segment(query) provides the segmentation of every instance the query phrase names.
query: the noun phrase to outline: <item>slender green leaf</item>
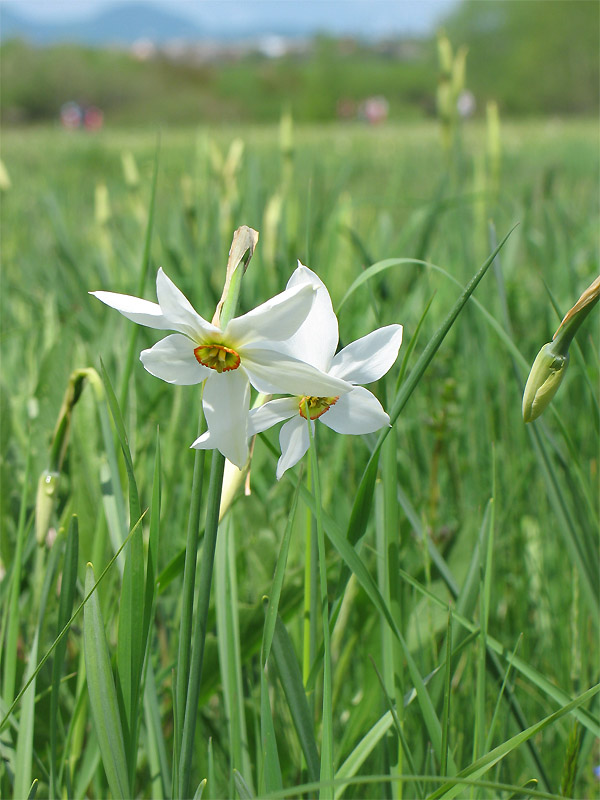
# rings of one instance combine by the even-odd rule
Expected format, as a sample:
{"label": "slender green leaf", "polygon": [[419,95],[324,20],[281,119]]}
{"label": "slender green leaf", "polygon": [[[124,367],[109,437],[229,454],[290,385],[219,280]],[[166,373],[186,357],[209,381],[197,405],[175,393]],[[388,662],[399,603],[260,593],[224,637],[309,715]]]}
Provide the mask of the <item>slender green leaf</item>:
{"label": "slender green leaf", "polygon": [[[489,649],[503,658],[540,690],[559,704],[567,704],[570,700],[568,694],[554,684],[524,660],[504,648],[504,646],[493,637],[488,635],[487,642]],[[573,713],[575,717],[596,736],[600,736],[600,721],[586,710],[576,707]],[[403,570],[399,571],[406,581],[438,606],[445,608],[445,603]],[[478,626],[453,610],[452,615],[454,620],[467,629],[472,632],[478,631]]]}
{"label": "slender green leaf", "polygon": [[[73,516],[70,521],[67,536],[62,575],[57,630],[57,637],[67,624],[72,613],[75,594],[77,577],[79,538],[77,517]],[[60,795],[55,783],[57,772],[57,742],[59,706],[59,691],[66,649],[67,639],[65,635],[55,649],[52,670],[52,687],[50,717],[50,742],[51,750],[50,769],[51,779],[50,794],[54,797]]]}
{"label": "slender green leaf", "polygon": [[295,651],[283,622],[278,616],[275,627],[272,644],[272,652],[297,735],[306,760],[309,780],[314,781],[319,780],[320,767],[318,751],[312,727],[312,720]]}
{"label": "slender green leaf", "polygon": [[32,765],[34,730],[35,724],[36,682],[35,678],[36,672],[35,668],[40,638],[44,621],[49,594],[54,581],[57,565],[59,552],[58,548],[51,550],[47,563],[44,563],[45,557],[45,550],[38,546],[36,553],[33,586],[43,581],[39,599],[39,608],[35,609],[38,617],[37,624],[29,654],[29,659],[25,677],[26,690],[23,697],[16,748],[15,761],[15,775],[14,794],[15,798],[25,797],[30,789],[32,780]]}
{"label": "slender green leaf", "polygon": [[533,736],[538,734],[562,717],[578,708],[592,698],[600,689],[600,683],[589,689],[555,712],[529,728],[512,737],[459,772],[454,779],[440,787],[430,795],[428,800],[436,800],[441,797],[450,799],[457,796],[462,790],[460,778],[478,778],[507,755]]}
{"label": "slender green leaf", "polygon": [[103,621],[97,592],[91,592],[96,584],[92,565],[88,563],[86,571],[85,591],[89,599],[84,610],[83,634],[88,690],[93,720],[102,758],[103,765],[111,792],[115,798],[126,798],[130,796],[127,760],[115,685],[110,662],[110,656],[106,640]]}
{"label": "slender green leaf", "polygon": [[[468,283],[441,325],[428,343],[408,377],[396,394],[393,405],[389,413],[392,424],[396,421],[458,316],[481,280],[512,232],[513,227]],[[364,533],[370,508],[380,449],[389,431],[389,427],[382,431],[366,466],[357,491],[348,526],[348,538],[351,543],[356,543]]]}

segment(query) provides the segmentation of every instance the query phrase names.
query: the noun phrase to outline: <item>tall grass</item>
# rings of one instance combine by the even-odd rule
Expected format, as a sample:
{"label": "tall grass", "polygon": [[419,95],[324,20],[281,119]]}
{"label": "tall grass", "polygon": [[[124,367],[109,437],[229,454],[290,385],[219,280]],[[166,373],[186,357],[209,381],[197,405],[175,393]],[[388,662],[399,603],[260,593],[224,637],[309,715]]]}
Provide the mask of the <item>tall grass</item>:
{"label": "tall grass", "polygon": [[[164,131],[157,162],[155,135],[123,131],[83,137],[49,129],[4,134],[2,156],[13,185],[2,197],[2,448],[0,626],[2,796],[136,797],[201,796],[443,797],[594,796],[598,721],[598,318],[592,314],[581,330],[568,375],[546,415],[527,428],[521,420],[521,393],[531,360],[598,269],[598,156],[593,125],[552,121],[503,127],[501,164],[491,163],[483,128],[469,129],[447,159],[433,126],[302,129],[281,149],[276,129],[249,129],[232,150],[233,130]],[[298,257],[323,277],[339,312],[341,346],[384,324],[403,323],[404,340],[397,366],[374,388],[394,422],[378,436],[340,437],[320,425],[311,459],[276,483],[277,430],[260,435],[254,448],[248,495],[241,485],[218,531],[201,672],[191,703],[198,715],[184,780],[180,772],[184,717],[181,634],[198,621],[189,604],[202,581],[189,542],[202,559],[210,476],[188,445],[198,436],[199,389],[167,386],[127,357],[157,340],[152,331],[133,327],[88,296],[88,290],[105,289],[154,298],[153,278],[160,265],[206,317],[219,300],[232,230],[242,223],[258,229],[262,236],[242,285],[241,308],[246,311],[283,288]],[[42,473],[54,476],[37,497],[39,543],[35,536],[36,486]],[[137,162],[139,181],[121,169],[126,152]],[[463,291],[482,265],[481,283]]]}

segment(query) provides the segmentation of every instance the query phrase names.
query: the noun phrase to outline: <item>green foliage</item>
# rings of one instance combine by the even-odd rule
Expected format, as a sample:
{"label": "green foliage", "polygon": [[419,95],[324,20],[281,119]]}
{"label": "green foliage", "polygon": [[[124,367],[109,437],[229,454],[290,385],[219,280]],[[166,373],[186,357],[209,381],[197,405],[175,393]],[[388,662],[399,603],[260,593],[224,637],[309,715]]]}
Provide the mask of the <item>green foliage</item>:
{"label": "green foliage", "polygon": [[557,0],[543,2],[492,0],[465,0],[447,21],[447,29],[452,41],[468,46],[467,63],[468,85],[482,102],[493,99],[500,103],[501,112],[514,115],[573,114],[598,115],[598,75],[600,67],[600,5],[586,0]]}
{"label": "green foliage", "polygon": [[[435,38],[369,44],[356,40],[320,37],[310,42],[307,51],[270,59],[257,52],[245,52],[236,58],[224,56],[201,65],[160,55],[141,62],[125,51],[92,49],[68,44],[36,49],[21,41],[6,41],[0,48],[0,66],[3,76],[0,117],[4,124],[57,120],[62,103],[72,100],[101,107],[108,124],[197,124],[203,122],[276,122],[283,107],[289,107],[299,122],[334,121],[343,106],[354,116],[362,100],[378,94],[388,99],[390,120],[422,118],[436,113],[436,84],[439,102],[445,79],[439,75]],[[557,0],[542,2],[491,0],[466,0],[445,22],[451,43],[462,54],[466,45],[466,87],[474,92],[481,115],[490,99],[498,101],[503,115],[573,114],[593,116],[598,113],[597,77],[600,65],[599,6],[587,0]]]}
{"label": "green foliage", "polygon": [[[226,194],[211,151],[227,152],[239,129],[170,130],[162,136],[152,233],[148,221],[156,154],[155,134],[124,130],[89,136],[43,128],[3,133],[3,160],[12,181],[2,209],[2,491],[0,553],[6,574],[0,585],[1,722],[18,693],[23,693],[0,731],[2,797],[39,782],[37,793],[82,797],[165,797],[180,782],[176,682],[183,603],[183,552],[193,499],[203,520],[209,476],[195,469],[199,387],[168,386],[126,360],[132,325],[86,294],[98,288],[137,294],[149,243],[147,299],[154,299],[153,275],[160,264],[208,318],[219,297],[232,232],[224,220],[266,231],[265,212],[279,196],[278,217],[258,246],[242,285],[243,312],[283,288],[298,258],[319,272],[330,288],[344,344],[383,324],[405,324],[399,365],[373,389],[397,419],[374,460],[377,437],[340,437],[320,425],[317,446],[322,509],[321,568],[309,556],[316,499],[297,469],[275,483],[277,430],[268,431],[255,442],[248,497],[240,489],[217,541],[219,577],[208,598],[203,670],[197,682],[198,717],[188,787],[211,797],[285,789],[290,792],[332,770],[335,798],[391,797],[403,779],[403,796],[535,796],[555,796],[563,786],[576,796],[593,796],[598,704],[592,696],[599,674],[596,619],[597,453],[598,314],[591,313],[577,340],[566,380],[543,418],[525,427],[521,418],[522,385],[534,355],[597,270],[598,161],[595,124],[503,124],[499,185],[493,189],[482,125],[466,127],[448,163],[435,125],[295,129],[293,155],[279,156],[277,129],[247,127],[234,193]],[[128,385],[121,408],[112,392],[83,390],[75,407],[47,540],[37,545],[33,517],[37,479],[48,466],[53,432],[69,378],[76,369],[99,368],[101,358],[112,386]],[[458,317],[448,317],[467,283],[497,246],[487,220],[493,219],[500,240],[519,222]],[[332,689],[324,705],[322,687],[323,577],[327,583]],[[314,620],[314,646],[304,646],[306,553],[309,578],[316,590],[307,610]],[[126,184],[121,165],[123,152],[132,152],[140,174],[139,186]],[[95,216],[95,187],[106,185],[111,215]],[[324,706],[334,754],[322,770]],[[156,342],[156,332],[139,328],[135,352]],[[114,556],[141,512],[150,507],[118,557]],[[88,560],[102,582],[75,616],[94,583]],[[194,546],[204,543],[195,513]]]}

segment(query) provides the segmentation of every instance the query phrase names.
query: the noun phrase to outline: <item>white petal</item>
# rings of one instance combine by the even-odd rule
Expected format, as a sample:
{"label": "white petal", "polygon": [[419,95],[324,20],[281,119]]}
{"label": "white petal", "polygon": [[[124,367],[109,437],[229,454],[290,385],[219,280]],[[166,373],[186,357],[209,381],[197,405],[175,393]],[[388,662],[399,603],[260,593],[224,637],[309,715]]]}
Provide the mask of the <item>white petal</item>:
{"label": "white petal", "polygon": [[298,262],[299,266],[292,275],[287,285],[288,289],[307,284],[312,285],[316,290],[316,296],[308,315],[297,331],[285,341],[285,349],[293,356],[314,366],[323,371],[328,371],[338,343],[338,323],[327,288],[317,275],[310,269]]}
{"label": "white petal", "polygon": [[331,374],[354,383],[369,383],[379,379],[390,369],[397,357],[402,340],[402,333],[403,329],[401,325],[391,325],[379,329],[357,340],[346,347],[333,358],[330,371]]}
{"label": "white petal", "polygon": [[390,419],[375,396],[368,390],[363,387],[357,386],[350,393],[340,397],[336,404],[332,406],[318,419],[331,429],[339,433],[356,435],[370,433],[390,424]]}
{"label": "white petal", "polygon": [[240,369],[220,374],[213,371],[206,383],[203,395],[203,406],[211,441],[211,446],[218,449],[225,457],[240,469],[244,467],[248,459],[248,417],[250,398],[250,387],[245,373]]}
{"label": "white petal", "polygon": [[270,342],[278,342],[288,339],[298,328],[305,319],[311,308],[315,295],[315,289],[309,284],[305,283],[277,295],[246,314],[230,321],[223,333],[224,341],[232,341],[237,348],[247,344]]}
{"label": "white petal", "polygon": [[202,318],[194,309],[185,296],[168,277],[160,267],[157,274],[157,295],[162,313],[169,323],[168,327],[186,335],[200,343],[221,334],[220,330]]}
{"label": "white petal", "polygon": [[200,449],[216,449],[215,441],[214,436],[213,437],[208,429],[199,437],[192,443],[191,448]]}
{"label": "white petal", "polygon": [[295,397],[291,397],[272,400],[257,408],[250,411],[248,426],[248,435],[251,436],[262,432],[278,423],[291,417],[299,413],[299,400]]}
{"label": "white petal", "polygon": [[282,454],[278,462],[276,473],[277,480],[280,480],[285,471],[296,464],[303,456],[309,448],[310,441],[307,424],[306,420],[298,415],[283,425],[279,437]]}
{"label": "white petal", "polygon": [[261,393],[282,393],[295,395],[322,396],[337,396],[353,389],[349,383],[322,372],[310,365],[274,350],[255,348],[244,348],[241,353],[242,359],[242,366],[246,369],[251,383]]}
{"label": "white petal", "polygon": [[169,383],[184,385],[190,385],[200,383],[214,371],[199,364],[194,355],[194,342],[181,334],[171,334],[160,341],[151,348],[141,352],[140,358],[146,370],[155,376]]}
{"label": "white petal", "polygon": [[164,317],[158,304],[139,298],[128,295],[104,291],[89,292],[107,305],[117,310],[127,318],[141,325],[156,329],[166,330],[171,329],[171,325]]}

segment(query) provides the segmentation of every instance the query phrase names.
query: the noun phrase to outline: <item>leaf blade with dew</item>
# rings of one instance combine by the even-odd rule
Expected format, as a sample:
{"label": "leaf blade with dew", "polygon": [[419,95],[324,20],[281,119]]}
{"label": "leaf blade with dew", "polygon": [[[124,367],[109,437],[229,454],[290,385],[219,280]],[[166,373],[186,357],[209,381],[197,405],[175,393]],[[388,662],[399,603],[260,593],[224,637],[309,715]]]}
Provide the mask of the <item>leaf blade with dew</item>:
{"label": "leaf blade with dew", "polygon": [[127,798],[130,793],[126,751],[115,685],[110,662],[110,657],[104,629],[104,625],[97,592],[91,593],[95,583],[95,579],[92,565],[88,564],[86,570],[85,591],[89,598],[84,610],[83,633],[88,690],[94,725],[100,749],[103,765],[111,792],[116,798]]}
{"label": "leaf blade with dew", "polygon": [[[68,528],[61,583],[57,629],[57,636],[67,623],[72,613],[75,596],[77,576],[79,541],[78,521],[76,516],[72,516]],[[56,783],[57,765],[57,742],[59,703],[59,691],[66,651],[67,640],[66,635],[56,647],[52,668],[52,687],[50,717],[50,796],[58,796]]]}

